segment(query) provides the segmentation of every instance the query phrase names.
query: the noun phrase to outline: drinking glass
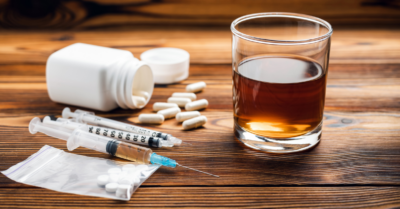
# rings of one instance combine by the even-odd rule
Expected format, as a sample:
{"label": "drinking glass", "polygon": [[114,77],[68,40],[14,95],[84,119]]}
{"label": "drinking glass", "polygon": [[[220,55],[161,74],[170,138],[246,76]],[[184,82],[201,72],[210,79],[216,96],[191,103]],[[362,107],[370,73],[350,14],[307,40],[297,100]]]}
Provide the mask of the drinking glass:
{"label": "drinking glass", "polygon": [[234,118],[234,129],[235,137],[249,147],[267,152],[278,153],[288,153],[306,150],[315,146],[320,141],[324,107],[332,27],[329,23],[319,18],[303,14],[287,13],[258,13],[243,16],[233,21],[231,25],[232,37],[233,96]]}

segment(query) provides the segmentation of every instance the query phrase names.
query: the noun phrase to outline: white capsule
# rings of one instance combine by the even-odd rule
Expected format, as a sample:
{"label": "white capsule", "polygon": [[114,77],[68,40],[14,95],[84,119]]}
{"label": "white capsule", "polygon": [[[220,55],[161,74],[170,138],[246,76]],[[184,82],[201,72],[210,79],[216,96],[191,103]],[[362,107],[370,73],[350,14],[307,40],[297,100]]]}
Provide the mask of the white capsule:
{"label": "white capsule", "polygon": [[146,99],[144,97],[138,96],[133,96],[132,94],[132,99],[135,105],[136,106],[140,108],[144,106],[146,103]]}
{"label": "white capsule", "polygon": [[159,114],[140,114],[139,117],[139,122],[143,123],[156,124],[160,124],[164,122],[164,116]]}
{"label": "white capsule", "polygon": [[109,170],[108,168],[108,173],[111,174],[118,174],[122,172],[123,171],[119,168],[110,168]]}
{"label": "white capsule", "polygon": [[181,98],[188,98],[192,100],[193,101],[194,99],[195,101],[197,97],[196,94],[192,93],[185,93],[175,92],[177,93],[174,93],[173,92],[172,97]]}
{"label": "white capsule", "polygon": [[186,86],[186,91],[189,92],[197,92],[201,91],[206,87],[206,83],[204,82],[198,82],[196,83],[190,84]]}
{"label": "white capsule", "polygon": [[186,98],[182,98],[170,97],[167,102],[170,103],[174,103],[178,105],[180,107],[185,107],[186,104],[191,102],[191,99]]}
{"label": "white capsule", "polygon": [[180,107],[177,105],[178,104],[172,103],[157,102],[153,104],[153,110],[156,111],[157,111],[170,108],[175,107]]}
{"label": "white capsule", "polygon": [[185,106],[185,110],[187,111],[191,111],[203,109],[207,107],[208,105],[208,101],[206,99],[202,99],[200,100],[194,101],[186,104]]}
{"label": "white capsule", "polygon": [[165,119],[171,118],[175,117],[176,114],[182,111],[181,110],[179,107],[172,107],[174,108],[170,108],[158,111],[157,114],[159,114],[163,115]]}
{"label": "white capsule", "polygon": [[116,191],[119,185],[116,183],[108,183],[107,185],[106,183],[105,189],[106,191],[112,193]]}
{"label": "white capsule", "polygon": [[203,125],[207,122],[207,118],[204,116],[200,116],[190,119],[187,120],[183,122],[183,125],[182,123],[184,130],[186,130],[191,129],[199,127]]}
{"label": "white capsule", "polygon": [[178,122],[182,122],[189,119],[196,117],[201,115],[200,112],[196,111],[189,111],[187,112],[183,112],[177,113],[175,117]]}
{"label": "white capsule", "polygon": [[108,182],[109,184],[109,175],[101,175],[97,177],[97,182],[99,186],[105,186]]}
{"label": "white capsule", "polygon": [[150,97],[149,93],[145,91],[135,90],[133,90],[132,93],[132,95],[137,96],[143,97],[145,100],[148,100]]}

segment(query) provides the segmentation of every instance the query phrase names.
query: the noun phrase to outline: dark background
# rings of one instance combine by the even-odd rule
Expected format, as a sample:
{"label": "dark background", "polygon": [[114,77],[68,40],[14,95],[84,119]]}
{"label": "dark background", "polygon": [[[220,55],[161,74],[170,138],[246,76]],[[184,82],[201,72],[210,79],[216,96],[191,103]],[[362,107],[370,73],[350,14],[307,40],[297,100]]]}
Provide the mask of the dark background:
{"label": "dark background", "polygon": [[400,1],[396,0],[283,0],[276,1],[258,0],[169,0],[52,0],[0,0],[0,28],[7,29],[81,29],[102,28],[131,27],[144,26],[148,27],[159,26],[182,26],[186,27],[199,26],[220,26],[227,27],[236,18],[243,15],[260,12],[289,12],[302,13],[319,17],[325,19],[334,26],[346,25],[359,26],[400,26]]}

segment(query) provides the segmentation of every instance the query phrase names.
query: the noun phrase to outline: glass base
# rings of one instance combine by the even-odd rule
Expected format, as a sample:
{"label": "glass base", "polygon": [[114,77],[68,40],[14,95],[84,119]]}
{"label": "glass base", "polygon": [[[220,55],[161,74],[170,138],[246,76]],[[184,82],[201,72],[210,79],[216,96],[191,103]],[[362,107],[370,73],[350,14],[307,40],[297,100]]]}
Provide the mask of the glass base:
{"label": "glass base", "polygon": [[271,153],[291,153],[303,151],[309,149],[313,147],[319,143],[322,131],[322,122],[313,130],[303,135],[295,137],[283,139],[279,139],[269,138],[261,136],[256,135],[246,131],[242,128],[235,122],[234,132],[236,138],[247,146],[254,149]]}

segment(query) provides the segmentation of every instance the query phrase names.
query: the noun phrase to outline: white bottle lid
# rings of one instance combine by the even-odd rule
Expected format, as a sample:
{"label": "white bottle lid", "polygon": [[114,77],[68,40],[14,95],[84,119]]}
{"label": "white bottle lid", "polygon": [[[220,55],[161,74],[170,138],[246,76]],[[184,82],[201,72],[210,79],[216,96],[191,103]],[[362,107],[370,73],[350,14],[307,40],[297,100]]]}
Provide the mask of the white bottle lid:
{"label": "white bottle lid", "polygon": [[154,78],[154,82],[157,84],[169,84],[181,81],[187,78],[189,74],[189,60],[190,56],[188,52],[182,49],[166,47],[161,48],[157,48],[146,51],[142,53],[140,57],[146,64],[150,66],[153,72]]}

